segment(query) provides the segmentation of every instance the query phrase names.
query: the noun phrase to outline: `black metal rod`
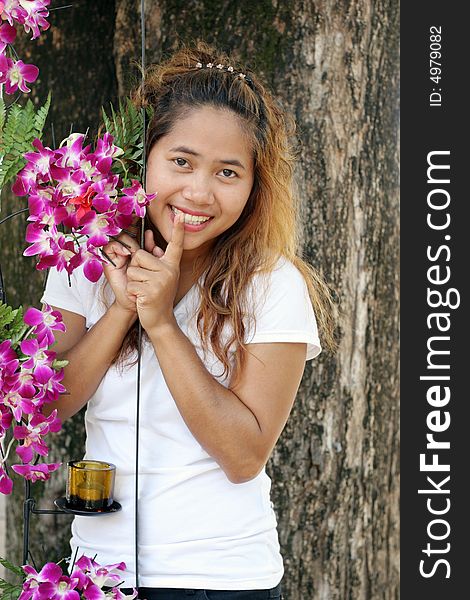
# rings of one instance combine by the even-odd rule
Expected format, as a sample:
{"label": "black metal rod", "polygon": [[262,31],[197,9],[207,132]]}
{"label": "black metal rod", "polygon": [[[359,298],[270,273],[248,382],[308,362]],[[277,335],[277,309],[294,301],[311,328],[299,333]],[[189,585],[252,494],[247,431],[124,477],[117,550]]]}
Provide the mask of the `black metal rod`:
{"label": "black metal rod", "polygon": [[30,487],[30,482],[27,480],[25,480],[25,497],[23,505],[23,565],[26,565],[28,562],[29,550],[29,537],[31,506],[32,502],[34,505],[34,500],[31,496]]}

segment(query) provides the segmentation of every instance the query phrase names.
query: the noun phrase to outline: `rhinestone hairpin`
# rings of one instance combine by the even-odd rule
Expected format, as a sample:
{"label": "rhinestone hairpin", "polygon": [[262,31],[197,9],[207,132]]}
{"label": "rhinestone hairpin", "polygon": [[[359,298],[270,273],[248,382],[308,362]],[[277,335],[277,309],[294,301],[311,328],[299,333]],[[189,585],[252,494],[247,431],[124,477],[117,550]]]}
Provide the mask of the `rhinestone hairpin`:
{"label": "rhinestone hairpin", "polygon": [[197,62],[195,66],[199,69],[206,68],[212,69],[214,67],[219,70],[228,72],[234,75],[252,85],[252,80],[244,73],[239,72],[237,73],[232,66],[225,66],[219,62],[216,66],[214,63],[210,62],[204,65],[202,62]]}

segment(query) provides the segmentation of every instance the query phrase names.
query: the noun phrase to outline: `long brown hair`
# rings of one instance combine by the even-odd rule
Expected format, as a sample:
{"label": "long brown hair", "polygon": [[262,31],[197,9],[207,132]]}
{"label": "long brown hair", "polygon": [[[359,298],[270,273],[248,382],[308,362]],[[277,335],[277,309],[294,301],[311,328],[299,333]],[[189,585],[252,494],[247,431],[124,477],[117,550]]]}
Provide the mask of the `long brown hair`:
{"label": "long brown hair", "polygon": [[[161,64],[150,67],[145,75],[144,86],[135,91],[134,100],[138,106],[152,106],[155,112],[147,131],[147,154],[155,143],[170,132],[175,122],[188,111],[207,105],[230,110],[240,118],[252,142],[255,178],[251,193],[243,211],[236,223],[218,237],[207,256],[196,261],[193,267],[194,282],[204,274],[203,284],[199,286],[200,303],[197,315],[197,325],[205,351],[210,347],[224,367],[224,374],[235,376],[239,374],[247,350],[244,340],[246,319],[253,319],[252,309],[246,299],[248,287],[255,272],[271,272],[280,257],[284,256],[295,265],[305,279],[318,324],[320,338],[323,347],[333,352],[337,346],[334,337],[334,304],[330,290],[318,271],[299,256],[300,236],[297,220],[298,202],[293,191],[293,169],[294,157],[291,142],[294,138],[295,125],[293,119],[287,116],[273,97],[254,74],[239,65],[226,55],[201,41],[192,47],[183,47]],[[137,348],[136,325],[127,334],[117,358],[120,363]],[[229,359],[229,350],[234,342],[237,349],[233,373]],[[222,343],[222,332],[227,321],[231,326],[231,336]],[[217,64],[233,67],[233,71],[217,68]],[[246,78],[239,77],[238,73],[246,74]],[[197,63],[201,63],[205,68],[198,68]],[[205,67],[212,62],[213,68]]]}

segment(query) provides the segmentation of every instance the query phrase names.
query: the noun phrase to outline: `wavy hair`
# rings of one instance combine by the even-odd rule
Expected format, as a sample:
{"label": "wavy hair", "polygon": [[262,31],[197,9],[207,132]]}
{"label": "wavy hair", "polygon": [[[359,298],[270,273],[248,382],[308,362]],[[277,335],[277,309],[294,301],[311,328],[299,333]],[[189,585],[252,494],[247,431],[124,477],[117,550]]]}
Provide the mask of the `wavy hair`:
{"label": "wavy hair", "polygon": [[[208,255],[195,261],[193,268],[194,281],[198,281],[204,273],[203,284],[199,286],[200,300],[197,316],[197,326],[205,352],[210,347],[224,367],[224,373],[236,378],[244,362],[247,350],[244,340],[247,319],[253,319],[252,308],[247,300],[248,287],[255,272],[271,272],[282,255],[294,264],[305,279],[317,321],[322,346],[333,352],[336,348],[334,333],[334,317],[335,307],[330,289],[318,271],[299,256],[300,234],[297,220],[298,202],[293,190],[293,167],[295,159],[291,143],[294,138],[295,126],[293,119],[286,114],[255,74],[235,62],[225,54],[201,41],[194,46],[181,48],[163,63],[149,67],[145,75],[144,84],[134,94],[133,99],[138,106],[153,106],[154,115],[148,127],[146,142],[147,154],[156,142],[170,132],[176,121],[190,111],[206,105],[231,111],[238,116],[251,141],[254,160],[254,184],[241,216],[231,227],[217,238]],[[137,330],[136,325],[128,333],[116,359],[120,363],[137,348]],[[229,360],[229,351],[234,343],[236,350],[233,371]],[[223,340],[222,331],[228,322],[231,335]],[[217,64],[233,67],[233,71],[215,68]],[[238,73],[246,74],[246,78],[239,78]],[[202,63],[204,68],[198,68],[196,63]],[[213,68],[204,67],[212,62]],[[151,222],[146,225],[155,230]]]}

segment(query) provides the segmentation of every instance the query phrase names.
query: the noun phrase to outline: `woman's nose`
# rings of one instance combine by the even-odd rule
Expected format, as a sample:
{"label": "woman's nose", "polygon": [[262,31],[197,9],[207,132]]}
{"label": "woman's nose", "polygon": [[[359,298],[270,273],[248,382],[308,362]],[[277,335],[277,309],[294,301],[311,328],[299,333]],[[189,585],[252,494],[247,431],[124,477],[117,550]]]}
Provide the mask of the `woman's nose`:
{"label": "woman's nose", "polygon": [[208,178],[200,176],[194,176],[183,191],[183,197],[187,200],[199,204],[211,204],[214,200],[213,192]]}

